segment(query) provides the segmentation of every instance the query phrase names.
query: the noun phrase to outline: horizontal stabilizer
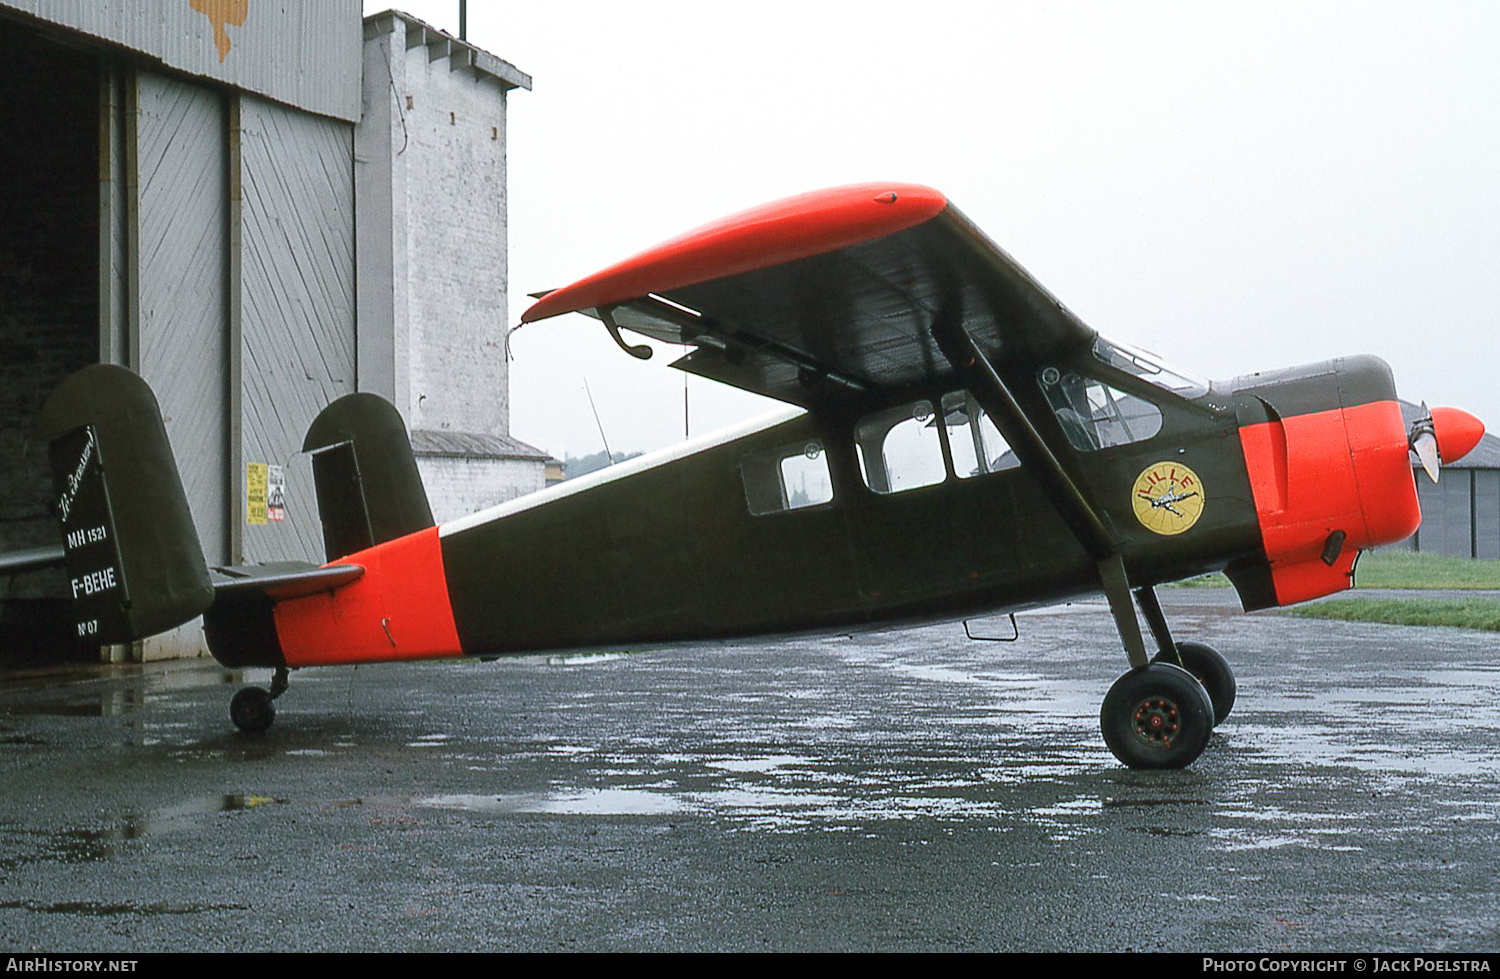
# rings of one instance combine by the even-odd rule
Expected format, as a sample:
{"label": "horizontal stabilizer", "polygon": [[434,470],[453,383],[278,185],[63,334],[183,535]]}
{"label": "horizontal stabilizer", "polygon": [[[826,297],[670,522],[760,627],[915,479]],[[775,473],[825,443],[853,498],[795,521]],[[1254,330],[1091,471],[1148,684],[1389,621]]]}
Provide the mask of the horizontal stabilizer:
{"label": "horizontal stabilizer", "polygon": [[204,618],[205,637],[214,656],[220,663],[231,668],[258,667],[281,668],[286,665],[275,623],[276,603],[323,593],[330,593],[360,579],[366,570],[358,565],[317,566],[287,562],[245,567],[214,568],[211,573],[215,594],[214,602]]}
{"label": "horizontal stabilizer", "polygon": [[226,594],[253,592],[265,595],[273,601],[283,601],[336,590],[363,577],[364,568],[357,565],[312,566],[303,564],[284,563],[241,567],[214,568],[211,577],[217,598]]}
{"label": "horizontal stabilizer", "polygon": [[64,563],[64,549],[58,545],[49,547],[35,548],[0,554],[0,575],[12,574],[29,571]]}
{"label": "horizontal stabilizer", "polygon": [[56,505],[78,639],[86,642],[123,643],[167,631],[202,614],[213,600],[213,588],[156,399],[146,382],[131,371],[111,365],[93,365],[70,376],[50,396],[41,413],[40,433],[48,442]]}

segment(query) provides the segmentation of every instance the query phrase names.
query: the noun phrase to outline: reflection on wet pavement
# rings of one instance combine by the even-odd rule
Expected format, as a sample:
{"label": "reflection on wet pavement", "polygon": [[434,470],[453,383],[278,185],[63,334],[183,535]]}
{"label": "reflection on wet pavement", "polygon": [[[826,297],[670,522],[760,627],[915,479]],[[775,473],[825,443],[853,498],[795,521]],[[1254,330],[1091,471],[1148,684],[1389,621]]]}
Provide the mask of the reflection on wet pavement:
{"label": "reflection on wet pavement", "polygon": [[[1273,946],[1304,926],[1308,909],[1286,898],[1348,878],[1354,906],[1380,905],[1367,879],[1398,863],[1414,875],[1461,872],[1500,837],[1500,661],[1489,635],[1239,615],[1197,595],[1172,612],[1177,633],[1216,644],[1238,669],[1241,699],[1198,763],[1186,772],[1132,772],[1119,767],[1097,735],[1099,700],[1124,665],[1102,602],[1020,614],[1017,644],[968,642],[957,625],[843,637],[401,668],[299,673],[268,736],[254,739],[227,729],[223,674],[198,667],[160,676],[138,669],[0,689],[0,778],[27,791],[0,794],[0,876],[30,890],[0,889],[0,938],[22,934],[40,919],[145,919],[275,908],[298,895],[255,889],[257,875],[283,875],[309,889],[356,889],[379,871],[401,889],[434,874],[465,895],[504,875],[490,860],[530,861],[537,844],[618,829],[627,842],[567,851],[559,920],[576,911],[568,894],[605,853],[635,853],[664,875],[692,857],[667,845],[690,826],[695,846],[720,847],[707,866],[758,866],[780,847],[836,867],[848,848],[867,841],[881,857],[854,870],[873,894],[896,850],[953,853],[961,885],[982,868],[1033,883],[1018,907],[1066,884],[1071,915],[1088,895],[1100,895],[1096,921],[1114,921],[1106,896],[1127,892],[1205,927],[1256,902],[1255,935]],[[245,879],[243,892],[214,881],[182,897],[141,884],[186,865]],[[1468,886],[1445,907],[1450,919],[1497,904]],[[451,893],[402,900],[396,907],[440,908]],[[697,887],[691,875],[661,889]],[[738,893],[717,882],[703,893]]]}

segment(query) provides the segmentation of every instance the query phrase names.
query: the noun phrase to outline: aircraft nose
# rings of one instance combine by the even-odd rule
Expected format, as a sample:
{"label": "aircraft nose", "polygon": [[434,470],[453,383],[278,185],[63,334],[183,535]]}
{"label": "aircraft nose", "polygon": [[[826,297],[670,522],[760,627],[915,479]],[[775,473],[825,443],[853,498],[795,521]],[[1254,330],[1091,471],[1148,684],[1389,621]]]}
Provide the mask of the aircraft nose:
{"label": "aircraft nose", "polygon": [[[1239,388],[1240,433],[1276,604],[1286,605],[1337,592],[1349,586],[1358,551],[1405,540],[1419,528],[1420,504],[1410,465],[1411,432],[1403,418],[1389,366],[1376,358],[1354,357],[1290,370]],[[1436,451],[1438,425],[1434,422],[1428,435]]]}
{"label": "aircraft nose", "polygon": [[1424,411],[1422,417],[1411,425],[1407,443],[1418,456],[1425,470],[1434,483],[1439,479],[1439,463],[1454,463],[1469,453],[1486,431],[1483,422],[1469,412],[1453,407],[1437,407]]}

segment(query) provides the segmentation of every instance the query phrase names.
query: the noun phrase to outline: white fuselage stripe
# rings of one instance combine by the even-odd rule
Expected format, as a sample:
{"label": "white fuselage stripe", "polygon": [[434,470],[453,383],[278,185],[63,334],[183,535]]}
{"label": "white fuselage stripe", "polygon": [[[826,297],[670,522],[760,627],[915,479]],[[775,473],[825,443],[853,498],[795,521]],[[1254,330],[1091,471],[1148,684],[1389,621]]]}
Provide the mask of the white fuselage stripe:
{"label": "white fuselage stripe", "polygon": [[721,446],[737,439],[778,425],[804,414],[803,409],[793,407],[779,409],[738,426],[725,429],[572,479],[458,519],[442,523],[438,529],[441,538],[517,514],[572,495]]}

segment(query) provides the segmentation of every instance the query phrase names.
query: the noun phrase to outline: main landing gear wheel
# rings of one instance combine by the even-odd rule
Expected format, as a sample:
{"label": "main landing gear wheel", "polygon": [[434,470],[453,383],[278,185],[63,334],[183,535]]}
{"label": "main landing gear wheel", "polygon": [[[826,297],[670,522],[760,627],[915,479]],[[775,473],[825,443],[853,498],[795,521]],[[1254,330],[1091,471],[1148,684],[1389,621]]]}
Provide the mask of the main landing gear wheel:
{"label": "main landing gear wheel", "polygon": [[230,707],[231,720],[240,731],[253,734],[263,733],[271,726],[275,716],[273,701],[288,689],[288,672],[284,667],[276,671],[269,691],[256,687],[245,687],[238,691],[232,699]]}
{"label": "main landing gear wheel", "polygon": [[1226,659],[1213,648],[1202,643],[1185,642],[1177,644],[1177,658],[1167,652],[1159,653],[1152,661],[1181,666],[1194,676],[1205,688],[1213,707],[1213,723],[1216,728],[1230,714],[1236,699],[1236,683],[1232,669]]}
{"label": "main landing gear wheel", "polygon": [[1101,728],[1105,742],[1117,759],[1130,768],[1145,769],[1182,768],[1192,763],[1204,750],[1213,728],[1214,708],[1206,689],[1186,670],[1168,663],[1154,662],[1123,675],[1114,683],[1105,697],[1101,710]]}

